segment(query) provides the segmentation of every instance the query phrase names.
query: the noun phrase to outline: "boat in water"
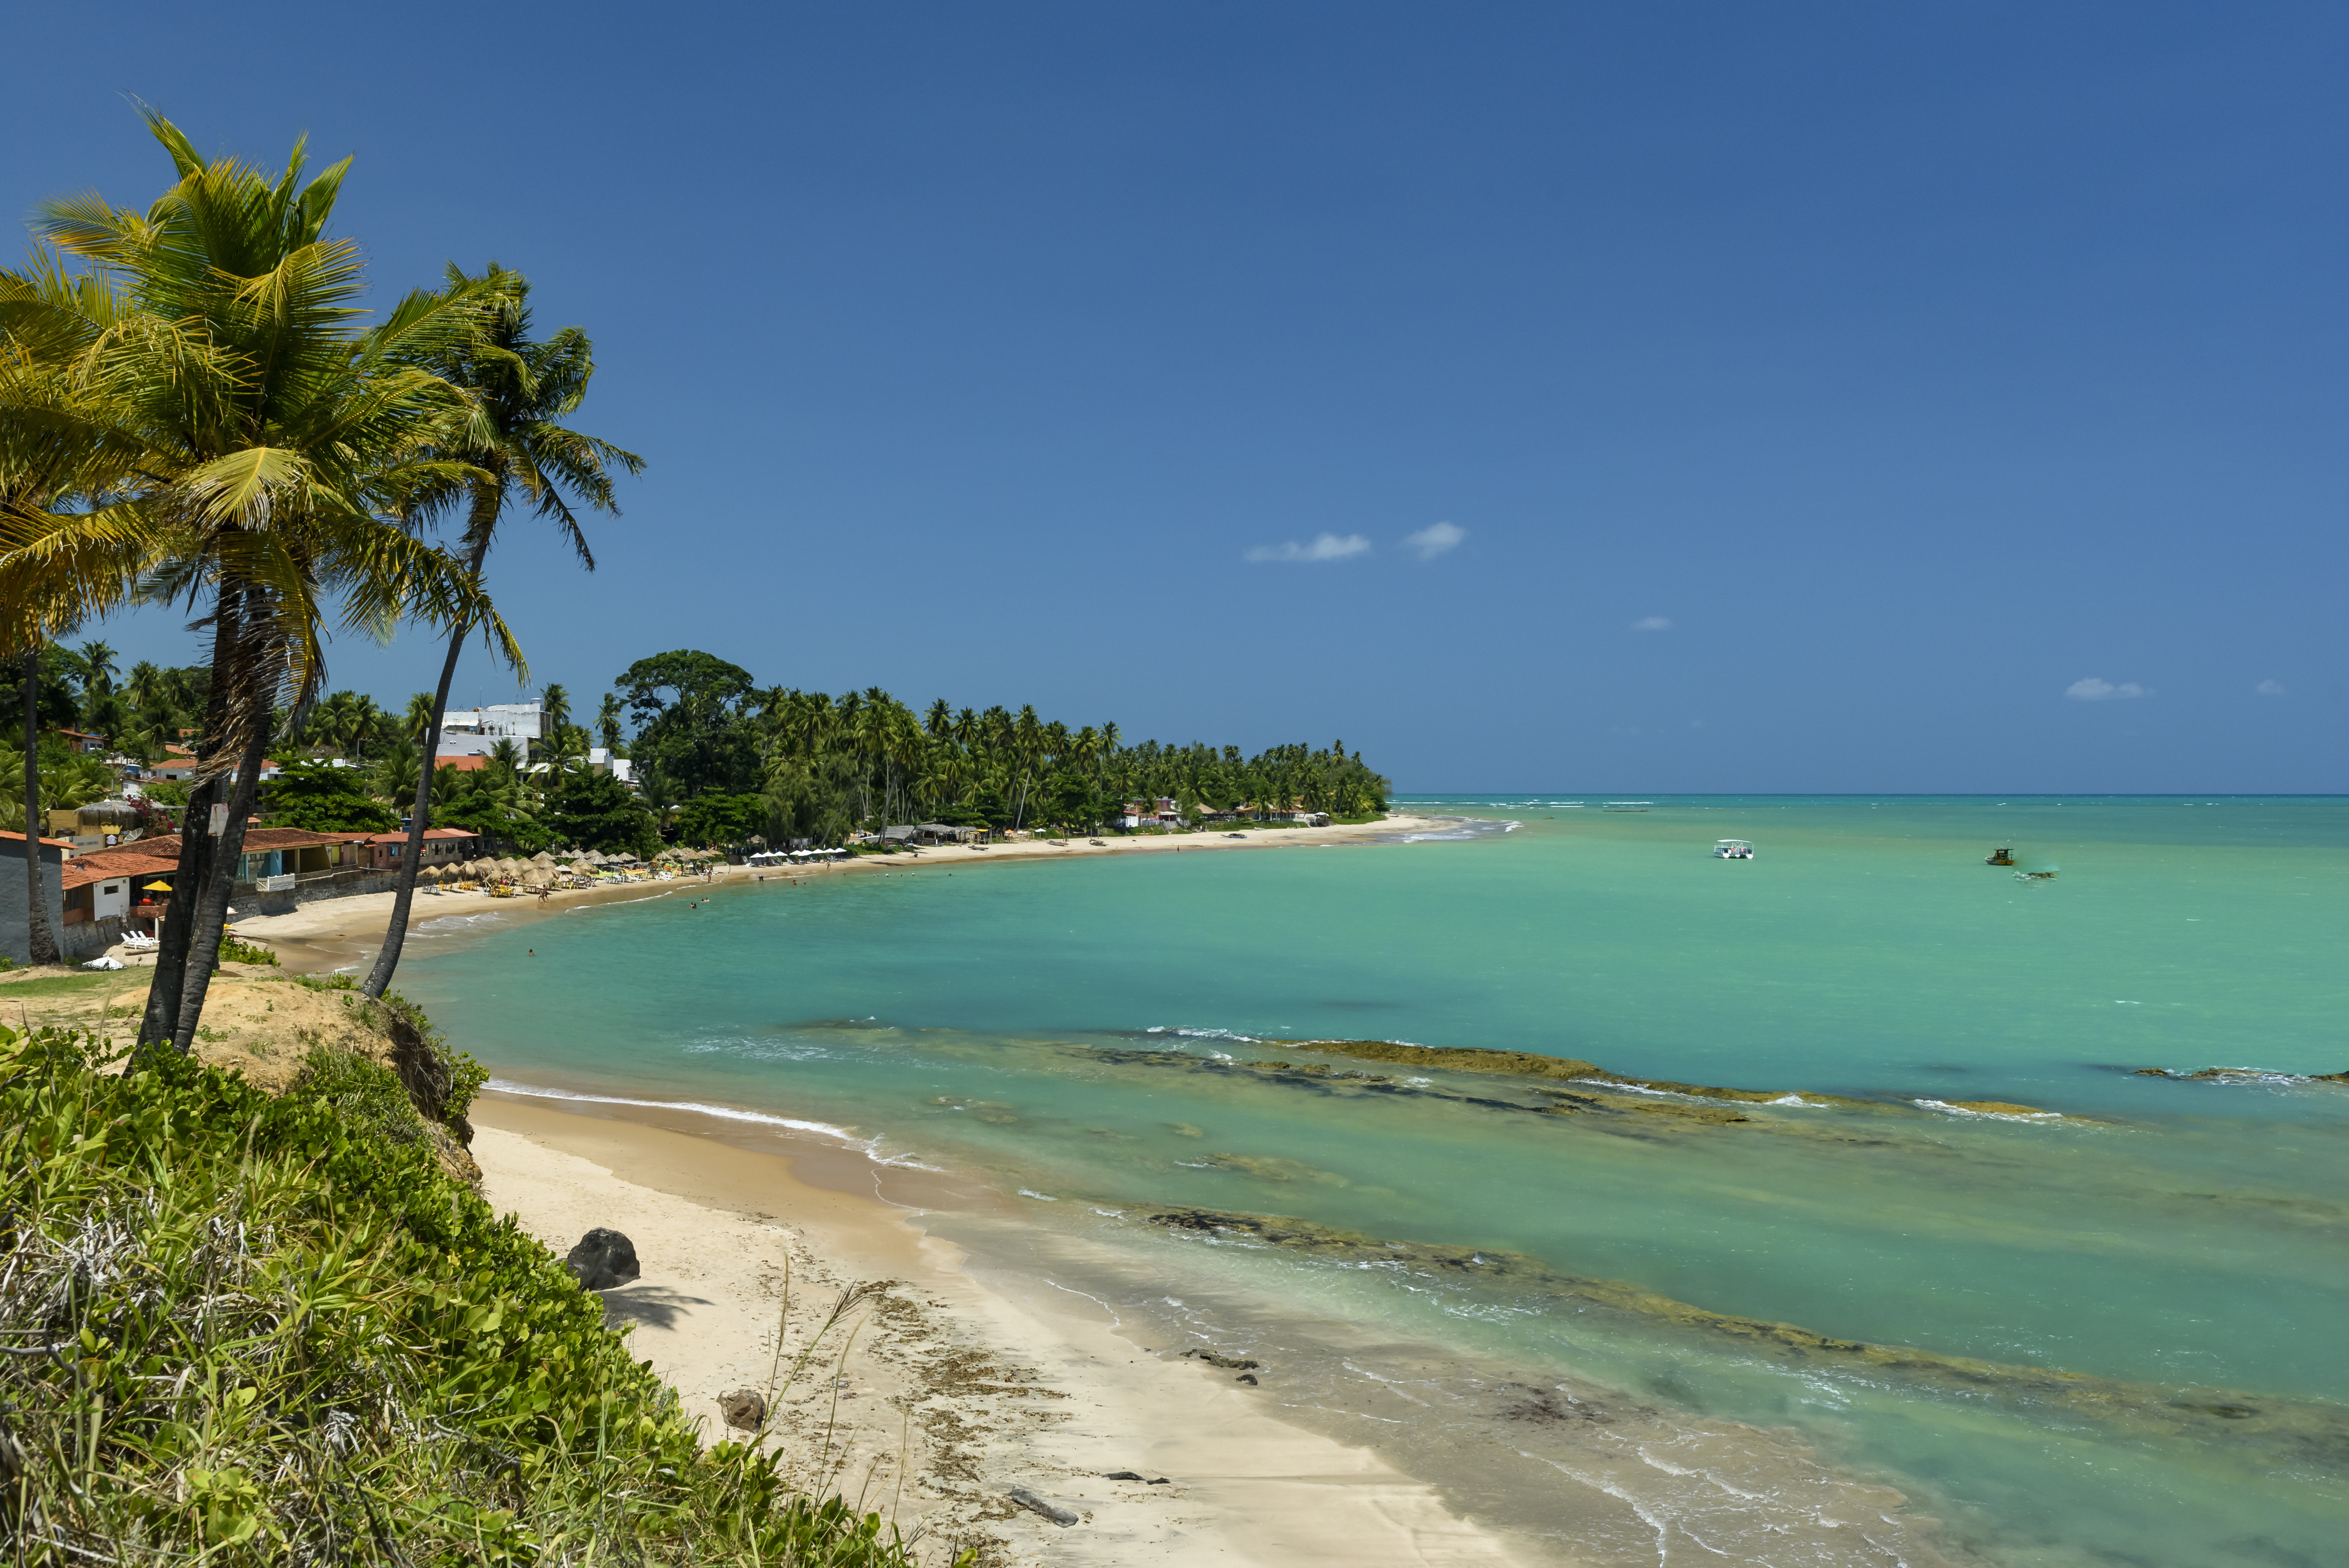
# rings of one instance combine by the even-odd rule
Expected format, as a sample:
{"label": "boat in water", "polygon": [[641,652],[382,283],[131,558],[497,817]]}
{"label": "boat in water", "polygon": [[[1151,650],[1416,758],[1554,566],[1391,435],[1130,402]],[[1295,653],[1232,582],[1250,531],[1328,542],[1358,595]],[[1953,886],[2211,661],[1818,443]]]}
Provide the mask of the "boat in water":
{"label": "boat in water", "polygon": [[1738,839],[1724,839],[1717,841],[1712,852],[1716,858],[1750,860],[1754,858],[1754,849],[1750,841]]}
{"label": "boat in water", "polygon": [[1985,863],[1993,866],[2012,866],[2015,864],[2012,846],[2002,846],[1995,849],[1986,859]]}

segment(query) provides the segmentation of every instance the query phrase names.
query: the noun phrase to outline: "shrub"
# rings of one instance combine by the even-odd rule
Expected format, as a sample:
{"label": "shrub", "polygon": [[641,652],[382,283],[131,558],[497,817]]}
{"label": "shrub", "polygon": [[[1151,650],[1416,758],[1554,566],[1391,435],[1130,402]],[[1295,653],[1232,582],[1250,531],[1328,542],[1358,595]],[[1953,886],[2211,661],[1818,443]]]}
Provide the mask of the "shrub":
{"label": "shrub", "polygon": [[268,949],[225,935],[222,939],[219,949],[219,958],[224,962],[233,962],[276,966],[280,962],[277,956]]}
{"label": "shrub", "polygon": [[550,1253],[443,1176],[421,1143],[382,1135],[398,1113],[389,1075],[361,1062],[314,1061],[295,1090],[274,1099],[237,1078],[166,1052],[126,1078],[100,1068],[107,1048],[93,1036],[0,1029],[0,1213],[10,1261],[0,1283],[0,1555],[19,1563],[202,1561],[223,1568],[275,1563],[791,1563],[812,1568],[907,1568],[912,1554],[878,1516],[791,1491],[775,1455],[730,1442],[705,1452],[674,1399]]}

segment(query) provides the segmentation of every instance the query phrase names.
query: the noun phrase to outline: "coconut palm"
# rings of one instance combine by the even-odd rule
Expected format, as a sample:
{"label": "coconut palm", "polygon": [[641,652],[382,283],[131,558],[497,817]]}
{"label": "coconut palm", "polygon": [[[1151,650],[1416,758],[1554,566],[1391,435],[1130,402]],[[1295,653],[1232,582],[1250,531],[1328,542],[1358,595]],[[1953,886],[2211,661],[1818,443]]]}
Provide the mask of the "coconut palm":
{"label": "coconut palm", "polygon": [[[551,522],[589,571],[595,564],[573,504],[618,515],[609,469],[641,471],[641,458],[560,423],[583,403],[594,370],[592,342],[579,327],[567,327],[542,342],[532,339],[527,279],[493,263],[478,279],[450,266],[448,293],[482,292],[495,303],[474,334],[446,346],[431,361],[436,371],[471,396],[474,416],[446,450],[470,466],[467,479],[433,495],[423,511],[465,509],[461,546],[466,571],[476,584],[509,503],[526,502]],[[386,938],[362,989],[369,996],[380,995],[397,971],[420,861],[422,835],[429,823],[433,771],[420,770]],[[445,715],[448,695],[471,624],[460,620],[452,629],[432,707],[429,728],[437,736]]]}
{"label": "coconut palm", "polygon": [[608,749],[616,749],[620,744],[622,722],[622,705],[617,694],[607,692],[603,698],[597,712],[596,727],[603,746]]}
{"label": "coconut palm", "polygon": [[420,692],[412,694],[406,706],[400,722],[400,733],[421,748],[437,745],[437,738],[430,733],[432,721],[432,694]]}
{"label": "coconut palm", "polygon": [[8,519],[0,528],[0,603],[37,586],[86,605],[112,607],[136,588],[197,608],[212,642],[210,682],[176,888],[138,1041],[188,1048],[202,1008],[265,746],[281,709],[298,719],[314,699],[325,672],[322,641],[328,603],[339,599],[346,627],[383,635],[404,613],[438,624],[489,624],[504,656],[520,655],[476,581],[400,524],[414,500],[466,471],[439,449],[471,411],[464,397],[418,363],[477,324],[485,290],[409,295],[370,331],[359,328],[362,269],[354,243],[325,233],[348,160],[305,182],[299,144],[281,177],[227,158],[206,164],[175,126],[150,113],[149,124],[173,160],[178,182],[144,212],[114,208],[94,195],[49,203],[42,211],[46,236],[135,307],[136,317],[100,335],[84,356],[83,378],[140,444],[137,475],[79,511]]}
{"label": "coconut palm", "polygon": [[541,697],[543,738],[552,746],[570,724],[571,715],[567,688],[560,684],[551,684],[543,689]]}
{"label": "coconut palm", "polygon": [[[0,552],[9,538],[47,527],[57,510],[95,505],[109,498],[144,456],[137,433],[125,428],[119,404],[88,375],[90,351],[111,334],[141,325],[119,290],[101,278],[70,275],[52,252],[36,251],[23,273],[0,272]],[[38,853],[40,783],[37,768],[40,674],[46,649],[83,622],[121,603],[129,586],[117,579],[81,583],[67,575],[13,576],[0,591],[0,652],[22,658],[23,824],[26,831],[27,954],[34,962],[55,962],[61,954],[49,922]],[[112,676],[113,651],[93,642],[100,687]],[[150,323],[159,339],[173,335],[169,325]],[[87,677],[92,661],[77,659]]]}

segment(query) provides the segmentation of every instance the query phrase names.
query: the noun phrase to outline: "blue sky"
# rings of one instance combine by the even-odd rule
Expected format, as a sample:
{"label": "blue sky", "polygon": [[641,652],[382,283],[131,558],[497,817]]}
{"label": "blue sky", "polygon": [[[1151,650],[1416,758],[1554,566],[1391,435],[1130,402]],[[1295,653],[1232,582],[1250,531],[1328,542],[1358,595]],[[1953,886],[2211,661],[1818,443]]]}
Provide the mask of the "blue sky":
{"label": "blue sky", "polygon": [[[16,18],[0,183],[11,211],[83,188],[143,205],[169,178],[129,99],[151,102],[207,148],[274,163],[305,130],[318,161],[358,155],[339,213],[387,294],[494,257],[532,275],[542,325],[590,330],[600,374],[578,424],[647,457],[586,576],[519,520],[491,572],[534,668],[588,705],[637,655],[697,645],[780,684],[1011,706],[1178,741],[1346,740],[1409,789],[2339,791],[2344,781],[2344,263],[2349,12],[2324,5],[2011,5],[511,6],[44,7]],[[334,678],[394,705],[429,682],[431,653],[410,635],[388,648],[337,643]],[[129,657],[194,658],[175,618],[147,615],[103,630]],[[474,658],[457,695],[502,701],[512,686]]]}

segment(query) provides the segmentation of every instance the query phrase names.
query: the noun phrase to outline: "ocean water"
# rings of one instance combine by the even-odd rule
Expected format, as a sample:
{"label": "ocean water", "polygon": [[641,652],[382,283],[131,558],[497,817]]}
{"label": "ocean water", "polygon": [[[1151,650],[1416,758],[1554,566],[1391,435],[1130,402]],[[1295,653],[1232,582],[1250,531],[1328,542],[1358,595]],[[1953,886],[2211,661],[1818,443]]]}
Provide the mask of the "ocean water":
{"label": "ocean water", "polygon": [[[2342,1564],[2349,1553],[2349,1088],[2311,1077],[2349,1070],[2349,802],[2338,799],[1655,798],[1646,811],[1602,810],[1605,797],[1483,795],[1403,802],[1460,821],[1415,842],[938,869],[700,890],[534,920],[492,916],[422,927],[399,983],[512,1088],[720,1109],[745,1137],[836,1131],[882,1159],[984,1175],[1004,1202],[936,1221],[1008,1281],[1092,1294],[1160,1348],[1203,1343],[1264,1362],[1262,1397],[1442,1484],[1475,1514],[1595,1563]],[[1582,1058],[1630,1078],[1772,1091],[1777,1102],[1726,1102],[1621,1084],[1579,1104],[1540,1090],[1593,1087],[1312,1056],[1278,1041],[1392,1040]],[[2258,1076],[2197,1081],[2142,1075],[2220,1066]],[[1754,840],[1753,861],[1713,860],[1722,837]],[[2002,843],[2041,881],[1983,864]]]}

